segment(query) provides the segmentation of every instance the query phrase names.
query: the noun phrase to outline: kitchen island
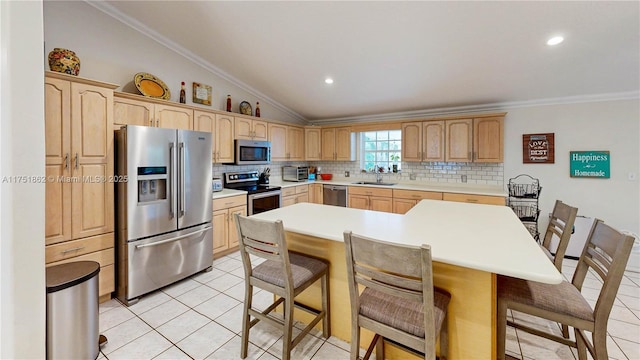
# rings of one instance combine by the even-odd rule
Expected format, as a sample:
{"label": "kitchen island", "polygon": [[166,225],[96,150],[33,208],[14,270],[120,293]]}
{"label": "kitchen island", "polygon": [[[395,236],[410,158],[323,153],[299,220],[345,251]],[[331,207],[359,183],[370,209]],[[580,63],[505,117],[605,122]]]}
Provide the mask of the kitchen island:
{"label": "kitchen island", "polygon": [[[423,200],[405,215],[315,204],[302,203],[255,215],[256,219],[283,220],[290,249],[327,259],[330,263],[330,291],[332,335],[346,341],[350,341],[350,306],[343,238],[344,230],[385,241],[411,245],[429,244],[432,250],[435,285],[449,291],[452,297],[449,309],[449,359],[495,359],[495,347],[496,275],[500,274],[552,284],[561,282],[563,278],[539,247],[511,209],[505,206],[499,206],[428,200]],[[316,306],[319,296],[319,286],[307,294],[301,294],[301,301]],[[407,353],[394,351],[393,347],[388,347],[387,359],[407,358]],[[361,347],[366,347],[372,335],[363,330]],[[301,320],[307,322],[302,313],[298,315]]]}

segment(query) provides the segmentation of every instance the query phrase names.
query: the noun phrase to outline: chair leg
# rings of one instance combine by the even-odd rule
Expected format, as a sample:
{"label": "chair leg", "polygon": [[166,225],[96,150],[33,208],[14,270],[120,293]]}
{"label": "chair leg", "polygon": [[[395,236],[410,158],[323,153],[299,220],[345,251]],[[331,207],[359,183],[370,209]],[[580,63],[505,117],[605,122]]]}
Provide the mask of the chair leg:
{"label": "chair leg", "polygon": [[587,348],[585,343],[585,339],[582,336],[579,330],[574,328],[574,333],[576,340],[576,345],[577,349],[578,357],[579,360],[586,360],[587,358]]}
{"label": "chair leg", "polygon": [[[593,345],[595,353],[594,356],[595,360],[605,359],[609,359],[608,354],[606,338],[606,328],[600,331],[596,328],[592,335],[593,341]],[[583,341],[587,341],[585,338]]]}
{"label": "chair leg", "polygon": [[496,333],[497,341],[497,345],[496,349],[497,355],[497,360],[505,360],[506,343],[507,309],[507,303],[498,298],[497,305],[497,335]]}
{"label": "chair leg", "polygon": [[359,358],[360,347],[359,349],[360,342],[360,329],[359,324],[355,323],[357,324],[352,324],[351,339],[351,345],[350,360],[358,360]]}
{"label": "chair leg", "polygon": [[323,320],[323,337],[328,339],[331,335],[330,314],[330,297],[329,280],[329,276],[328,272],[321,278],[322,304],[322,308],[325,314]]}
{"label": "chair leg", "polygon": [[377,334],[375,335],[378,337],[376,345],[376,360],[383,360],[385,359],[384,354],[384,337]]}
{"label": "chair leg", "polygon": [[448,313],[445,313],[445,319],[444,317],[442,328],[439,335],[440,339],[440,355],[439,359],[441,360],[445,360],[448,356],[448,321]]}
{"label": "chair leg", "polygon": [[252,307],[253,286],[247,285],[245,288],[245,299],[243,307],[242,328],[242,335],[241,352],[240,357],[243,359],[247,358],[249,337],[250,325],[250,318],[248,310]]}
{"label": "chair leg", "polygon": [[290,296],[285,299],[283,313],[284,311],[284,322],[283,337],[282,341],[283,343],[283,347],[282,360],[289,360],[290,358],[292,347],[292,340],[293,322],[294,300],[292,296]]}

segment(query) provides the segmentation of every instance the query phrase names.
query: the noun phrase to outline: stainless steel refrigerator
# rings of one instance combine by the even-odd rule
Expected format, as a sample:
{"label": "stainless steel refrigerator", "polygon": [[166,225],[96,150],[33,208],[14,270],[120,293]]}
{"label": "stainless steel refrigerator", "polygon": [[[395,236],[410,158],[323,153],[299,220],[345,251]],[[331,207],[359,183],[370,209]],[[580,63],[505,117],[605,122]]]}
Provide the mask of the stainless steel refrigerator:
{"label": "stainless steel refrigerator", "polygon": [[116,184],[117,267],[117,297],[128,305],[135,303],[140,296],[175,282],[212,266],[213,257],[212,202],[211,189],[212,169],[211,165],[212,143],[211,133],[127,125],[116,131],[116,178],[125,180]]}

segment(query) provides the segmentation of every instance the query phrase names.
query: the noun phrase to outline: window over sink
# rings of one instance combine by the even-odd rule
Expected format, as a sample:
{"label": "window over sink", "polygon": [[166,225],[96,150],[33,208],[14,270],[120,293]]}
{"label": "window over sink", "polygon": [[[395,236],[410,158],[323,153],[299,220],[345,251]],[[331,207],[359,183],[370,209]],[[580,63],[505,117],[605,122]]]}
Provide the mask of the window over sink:
{"label": "window over sink", "polygon": [[384,168],[384,173],[393,172],[395,165],[398,172],[401,168],[402,136],[402,130],[384,130],[382,131],[375,131],[361,132],[361,164],[361,168],[369,172],[374,172],[376,166]]}

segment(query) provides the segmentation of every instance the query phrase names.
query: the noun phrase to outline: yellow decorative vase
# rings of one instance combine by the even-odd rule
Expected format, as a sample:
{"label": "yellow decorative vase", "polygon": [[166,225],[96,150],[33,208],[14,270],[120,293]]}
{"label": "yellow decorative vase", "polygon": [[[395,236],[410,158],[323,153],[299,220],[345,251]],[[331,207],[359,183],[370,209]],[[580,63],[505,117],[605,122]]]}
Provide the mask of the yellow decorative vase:
{"label": "yellow decorative vase", "polygon": [[48,55],[48,60],[51,71],[61,72],[77,76],[80,70],[80,60],[76,54],[72,51],[67,49],[59,48],[54,48]]}

